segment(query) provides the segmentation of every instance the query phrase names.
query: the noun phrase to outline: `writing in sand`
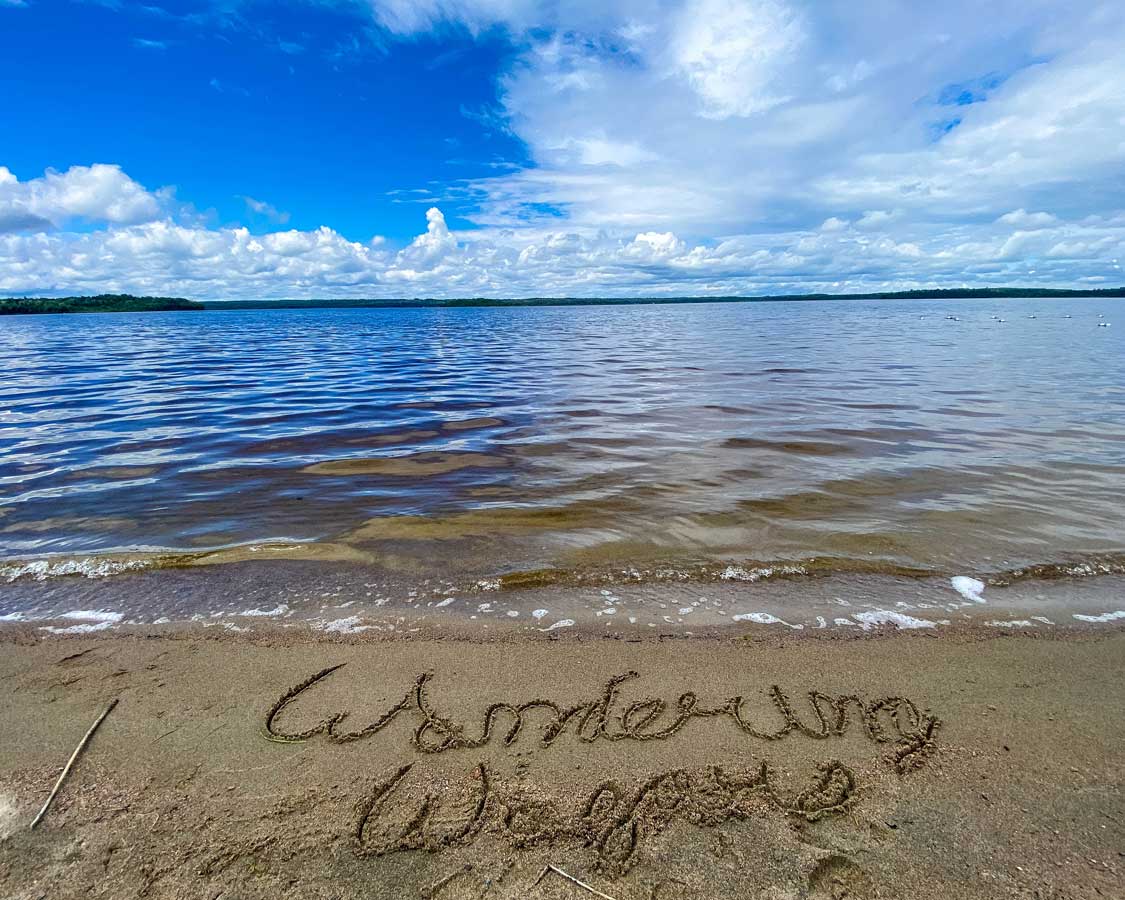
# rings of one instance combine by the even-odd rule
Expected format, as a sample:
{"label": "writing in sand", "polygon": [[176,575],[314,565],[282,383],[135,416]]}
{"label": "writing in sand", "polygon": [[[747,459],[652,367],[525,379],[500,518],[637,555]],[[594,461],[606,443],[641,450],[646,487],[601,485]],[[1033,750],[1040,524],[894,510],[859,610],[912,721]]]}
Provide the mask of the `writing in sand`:
{"label": "writing in sand", "polygon": [[[331,742],[344,743],[372,738],[400,716],[412,717],[416,724],[409,741],[417,752],[430,753],[485,747],[503,727],[500,739],[507,746],[517,741],[532,718],[540,719],[539,743],[546,749],[566,734],[583,743],[664,740],[673,737],[695,719],[725,719],[750,738],[773,742],[794,734],[822,740],[846,734],[854,712],[861,723],[862,732],[870,741],[894,744],[888,760],[900,774],[920,764],[933,747],[939,719],[904,696],[889,696],[866,701],[856,694],[832,694],[817,690],[806,691],[807,711],[800,716],[786,692],[774,684],[766,692],[773,710],[770,723],[754,722],[747,700],[740,694],[713,705],[704,704],[694,690],[682,693],[672,703],[657,697],[627,699],[627,687],[640,677],[634,670],[610,678],[596,696],[569,702],[538,698],[519,702],[493,702],[483,709],[474,729],[438,711],[431,696],[432,673],[419,674],[401,700],[355,731],[342,728],[350,712],[337,709],[311,727],[295,732],[284,731],[280,721],[289,707],[343,668],[343,664],[323,669],[283,693],[265,714],[263,733],[270,741],[301,742],[322,734]],[[468,719],[468,710],[454,709],[451,713]]]}

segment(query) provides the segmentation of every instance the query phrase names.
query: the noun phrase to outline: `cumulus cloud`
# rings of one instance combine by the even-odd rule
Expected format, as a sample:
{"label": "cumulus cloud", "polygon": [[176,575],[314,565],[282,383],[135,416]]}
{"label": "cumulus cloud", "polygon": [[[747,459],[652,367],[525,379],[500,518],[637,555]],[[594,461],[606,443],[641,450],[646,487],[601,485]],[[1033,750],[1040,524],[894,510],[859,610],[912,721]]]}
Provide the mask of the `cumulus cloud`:
{"label": "cumulus cloud", "polygon": [[[913,3],[857,4],[829,0],[814,7],[796,3],[701,0],[645,6],[620,0],[598,4],[445,3],[430,5],[416,28],[434,28],[435,17],[477,27],[496,22],[523,36],[520,60],[501,80],[501,108],[512,131],[528,145],[536,167],[478,183],[481,224],[522,224],[535,209],[563,208],[574,222],[594,227],[674,226],[699,232],[749,229],[783,207],[789,219],[859,218],[866,210],[895,209],[926,218],[1003,213],[1030,203],[1053,209],[1064,202],[1102,212],[1125,203],[1121,185],[1109,174],[1125,160],[1125,95],[1113,88],[1125,77],[1125,63],[1116,48],[1125,40],[1125,7],[1096,3],[1077,11],[1056,2],[1000,2],[984,7],[962,0],[924,9]],[[1112,188],[1100,197],[1093,185]]]}
{"label": "cumulus cloud", "polygon": [[795,11],[775,0],[688,0],[672,24],[670,51],[674,68],[684,77],[701,99],[701,114],[710,118],[753,115],[785,101],[784,88],[775,83],[781,66],[801,42],[803,33]]}
{"label": "cumulus cloud", "polygon": [[75,166],[62,173],[49,170],[42,177],[21,183],[8,168],[0,166],[0,232],[59,227],[74,219],[83,219],[95,223],[129,224],[157,218],[161,213],[161,202],[170,195],[151,193],[130,178],[116,165],[95,164],[91,166]]}
{"label": "cumulus cloud", "polygon": [[883,228],[896,220],[900,215],[899,211],[877,210],[871,210],[864,213],[856,223],[856,227],[869,230],[873,230]]}
{"label": "cumulus cloud", "polygon": [[406,273],[421,269],[432,269],[448,254],[456,248],[456,241],[447,226],[443,213],[435,206],[426,211],[427,231],[418,236],[398,255],[401,277],[407,277]]}
{"label": "cumulus cloud", "polygon": [[0,234],[0,294],[22,294],[121,291],[213,298],[266,297],[540,296],[711,295],[787,292],[886,290],[941,286],[979,287],[999,282],[1049,285],[1074,284],[1076,271],[1090,285],[1121,283],[1120,259],[1125,258],[1125,216],[1058,222],[1029,232],[991,223],[958,226],[954,231],[905,224],[890,232],[822,227],[692,242],[672,232],[644,232],[618,237],[603,231],[482,229],[453,233],[437,207],[426,212],[426,230],[398,251],[379,241],[355,242],[326,227],[255,234],[241,227],[215,229],[160,220],[81,233],[53,232]]}
{"label": "cumulus cloud", "polygon": [[[424,232],[403,244],[349,241],[331,228],[253,235],[241,228],[209,229],[176,213],[167,192],[150,192],[113,166],[80,167],[23,182],[0,168],[0,292],[119,289],[215,297],[705,294],[866,290],[938,286],[1119,284],[1125,247],[1125,91],[1125,7],[1118,3],[1063,4],[1060,0],[949,0],[945,3],[757,0],[368,0],[363,7],[384,40],[411,40],[448,33],[506,35],[511,51],[482,125],[521,139],[531,163],[457,185],[401,184],[395,197],[429,203]],[[451,199],[474,228],[453,232],[439,208]],[[278,207],[247,197],[248,214],[285,225]],[[94,230],[67,230],[71,221],[93,222]]]}
{"label": "cumulus cloud", "polygon": [[1035,212],[1031,213],[1021,208],[1000,216],[997,220],[1000,223],[1023,229],[1031,229],[1044,228],[1057,222],[1057,217],[1045,212]]}

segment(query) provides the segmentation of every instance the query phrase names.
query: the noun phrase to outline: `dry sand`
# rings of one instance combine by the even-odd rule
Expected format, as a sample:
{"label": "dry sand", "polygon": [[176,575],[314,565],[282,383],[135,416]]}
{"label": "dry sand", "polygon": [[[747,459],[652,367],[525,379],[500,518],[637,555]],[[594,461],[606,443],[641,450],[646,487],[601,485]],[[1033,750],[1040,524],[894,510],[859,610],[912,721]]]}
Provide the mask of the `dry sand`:
{"label": "dry sand", "polygon": [[[782,640],[759,628],[743,638],[632,642],[577,635],[561,640],[329,640],[294,634],[215,639],[198,635],[43,637],[12,629],[0,634],[0,897],[25,899],[82,897],[223,898],[590,898],[596,895],[543,868],[550,863],[616,900],[744,898],[1081,898],[1125,896],[1125,799],[1122,795],[1125,631],[1058,635],[898,634]],[[76,743],[113,697],[121,701],[92,740],[38,830],[27,828]],[[332,666],[340,666],[296,694],[292,690]]]}

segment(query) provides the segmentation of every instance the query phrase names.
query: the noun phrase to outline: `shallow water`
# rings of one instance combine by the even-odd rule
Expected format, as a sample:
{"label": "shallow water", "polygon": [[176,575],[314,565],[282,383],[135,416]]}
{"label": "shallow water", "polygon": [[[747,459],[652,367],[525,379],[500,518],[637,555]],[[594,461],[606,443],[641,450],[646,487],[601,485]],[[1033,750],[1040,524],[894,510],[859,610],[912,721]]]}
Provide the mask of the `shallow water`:
{"label": "shallow water", "polygon": [[728,566],[806,565],[817,573],[901,576],[1010,573],[1032,565],[1045,578],[1125,570],[1125,321],[1104,328],[1118,310],[1110,301],[1065,299],[721,304],[674,306],[412,310],[291,310],[0,318],[0,583],[192,563],[208,550],[233,547],[208,560],[305,559],[411,580],[506,577],[515,586],[625,579],[634,582],[713,579]]}

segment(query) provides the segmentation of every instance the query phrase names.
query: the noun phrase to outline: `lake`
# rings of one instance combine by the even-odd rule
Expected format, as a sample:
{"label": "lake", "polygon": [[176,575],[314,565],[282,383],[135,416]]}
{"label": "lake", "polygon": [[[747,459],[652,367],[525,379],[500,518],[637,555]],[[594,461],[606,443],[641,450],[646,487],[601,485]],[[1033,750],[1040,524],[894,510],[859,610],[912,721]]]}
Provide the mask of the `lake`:
{"label": "lake", "polygon": [[71,593],[132,584],[163,570],[169,597],[188,598],[221,568],[226,591],[249,597],[257,584],[300,583],[308,597],[327,584],[337,600],[364,583],[355,600],[433,583],[454,596],[464,586],[522,588],[596,584],[684,584],[818,576],[942,578],[965,574],[1001,585],[1030,576],[1046,580],[1125,571],[1125,326],[1110,300],[851,301],[534,308],[273,310],[6,317],[0,326],[0,612],[23,609]]}

